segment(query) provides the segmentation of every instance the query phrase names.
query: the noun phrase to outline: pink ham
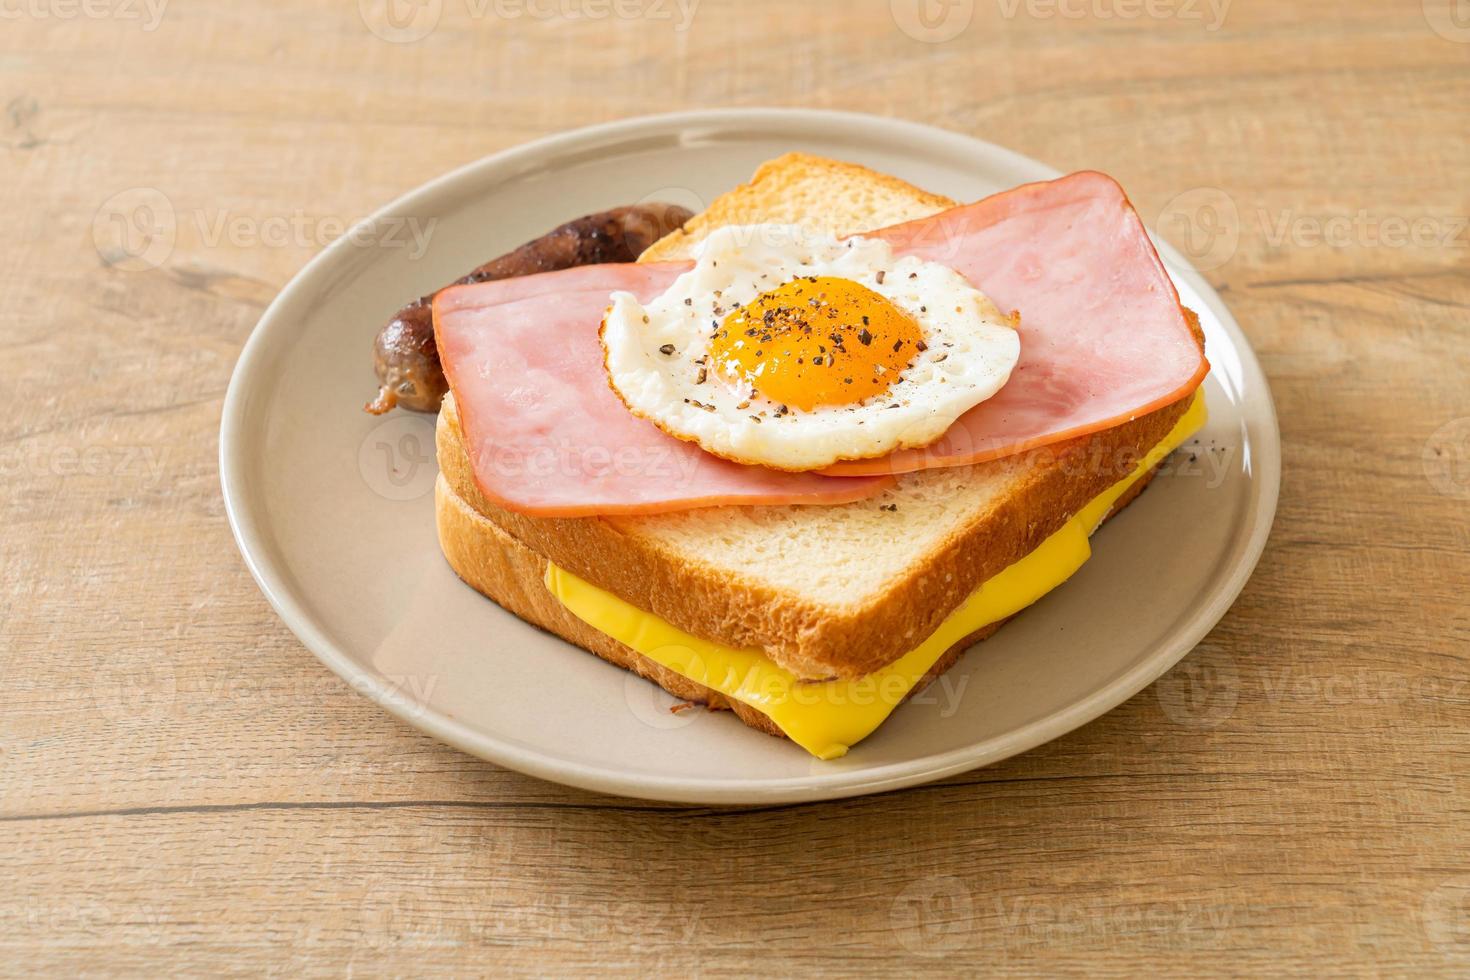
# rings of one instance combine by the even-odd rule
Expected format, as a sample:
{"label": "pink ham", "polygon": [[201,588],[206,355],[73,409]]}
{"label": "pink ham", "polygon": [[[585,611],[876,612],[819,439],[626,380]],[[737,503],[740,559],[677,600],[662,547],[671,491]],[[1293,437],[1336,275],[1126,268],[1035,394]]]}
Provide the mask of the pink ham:
{"label": "pink ham", "polygon": [[892,483],[892,476],[842,478],[810,473],[788,473],[722,461],[630,414],[608,386],[597,329],[611,290],[627,289],[647,301],[667,287],[682,267],[602,266],[572,272],[602,269],[597,288],[555,293],[524,285],[534,280],[561,281],[562,273],[454,288],[439,294],[434,306],[437,345],[459,411],[464,439],[479,489],[493,502],[528,515],[564,517],[662,512],[725,504],[839,504],[869,497]]}
{"label": "pink ham", "polygon": [[989,460],[1103,430],[1191,395],[1208,371],[1201,335],[1187,316],[1136,214],[1116,182],[1100,173],[1085,172],[1020,187],[938,215],[877,232],[901,252],[948,265],[966,276],[1001,308],[1020,313],[1021,359],[1001,392],[959,418],[937,444],[876,459],[839,463],[823,475],[783,473],[721,461],[631,415],[608,387],[596,331],[611,292],[625,288],[646,301],[664,290],[688,264],[602,265],[462,287],[441,292],[434,309],[440,355],[460,412],[478,484],[489,498],[523,513],[552,516],[663,512],[728,503],[839,503],[868,497],[886,486],[885,475]]}
{"label": "pink ham", "polygon": [[924,219],[878,232],[901,253],[948,265],[967,277],[1005,312],[1020,312],[1021,356],[1002,391],[960,417],[939,442],[919,450],[904,450],[881,459],[840,463],[825,472],[844,475],[891,473],[985,461],[1109,428],[1173,403],[1193,392],[1208,371],[1200,336],[1180,306],[1178,295],[1131,204],[1115,180],[1097,172],[1081,172],[1053,181],[1030,184]]}
{"label": "pink ham", "polygon": [[[473,288],[472,298],[458,301],[463,304],[489,307],[555,294],[575,293],[588,290],[601,292],[605,300],[611,291],[624,290],[639,296],[657,296],[683,271],[690,267],[692,263],[651,263],[647,264],[598,264],[492,281],[464,288]],[[601,314],[600,307],[594,319],[594,334]]]}

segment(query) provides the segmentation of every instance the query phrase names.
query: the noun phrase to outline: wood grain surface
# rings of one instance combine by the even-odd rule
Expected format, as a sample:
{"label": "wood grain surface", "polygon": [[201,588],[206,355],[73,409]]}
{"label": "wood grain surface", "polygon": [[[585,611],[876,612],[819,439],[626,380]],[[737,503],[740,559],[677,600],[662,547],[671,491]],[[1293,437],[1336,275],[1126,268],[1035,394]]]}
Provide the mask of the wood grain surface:
{"label": "wood grain surface", "polygon": [[[1466,974],[1470,960],[1470,145],[1470,9],[1460,0],[951,0],[918,17],[914,1],[423,0],[386,18],[382,1],[0,0],[0,211],[8,226],[0,252],[0,474],[0,974],[865,974]],[[1103,168],[1127,185],[1140,211],[1203,266],[1260,353],[1280,410],[1286,471],[1276,529],[1253,581],[1206,643],[1158,685],[1078,732],[1009,762],[915,790],[845,802],[741,812],[645,804],[568,790],[475,761],[398,722],[326,672],[271,612],[235,551],[222,510],[216,461],[221,402],[236,356],[265,303],[352,219],[449,168],[546,133],[627,116],[690,107],[772,104],[852,109],[912,118],[991,139],[1062,168]],[[116,221],[161,198],[180,217],[173,241],[142,257],[119,249]]]}

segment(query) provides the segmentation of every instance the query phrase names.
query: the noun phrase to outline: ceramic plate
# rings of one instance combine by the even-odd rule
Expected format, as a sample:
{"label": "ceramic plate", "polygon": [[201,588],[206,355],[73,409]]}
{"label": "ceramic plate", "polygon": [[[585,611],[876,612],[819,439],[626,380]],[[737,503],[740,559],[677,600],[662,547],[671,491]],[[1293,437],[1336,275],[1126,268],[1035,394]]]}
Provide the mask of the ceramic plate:
{"label": "ceramic plate", "polygon": [[226,506],[239,547],[260,587],[286,623],[326,665],[407,722],[471,754],[545,779],[626,796],[719,805],[807,801],[896,789],[995,762],[1071,731],[1134,695],[1180,660],[1226,612],[1258,560],[1272,521],[1279,485],[1279,437],[1271,397],[1255,356],[1221,300],[1174,250],[1160,246],[1185,304],[1200,313],[1213,370],[1205,386],[1212,420],[1137,503],[1097,533],[1094,557],[1074,578],[980,646],[841,761],[817,762],[791,744],[747,729],[726,713],[668,711],[673,699],[635,677],[520,621],[460,582],[440,555],[433,527],[433,419],[404,411],[376,419],[360,409],[375,389],[369,346],[378,326],[401,304],[573,216],[639,200],[671,200],[695,208],[746,179],[760,162],[793,149],[856,161],[964,201],[1058,172],[1002,148],[954,133],[886,118],[818,111],[730,110],[642,118],[562,134],[492,156],[432,182],[389,206],[319,255],[280,293],[250,337],[232,378],[221,427],[221,471]]}

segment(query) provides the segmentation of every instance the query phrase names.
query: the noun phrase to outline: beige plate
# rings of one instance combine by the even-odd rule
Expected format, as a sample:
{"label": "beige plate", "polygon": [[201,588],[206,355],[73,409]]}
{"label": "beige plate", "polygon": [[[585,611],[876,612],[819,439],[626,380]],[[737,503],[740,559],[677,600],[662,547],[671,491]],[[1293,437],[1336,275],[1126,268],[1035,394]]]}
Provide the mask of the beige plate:
{"label": "beige plate", "polygon": [[[908,786],[994,762],[1071,731],[1134,695],[1181,659],[1223,615],[1249,577],[1269,532],[1279,489],[1279,435],[1269,390],[1250,346],[1215,293],[1172,249],[1162,249],[1185,303],[1200,312],[1214,369],[1206,387],[1212,421],[1138,503],[1098,533],[1095,556],[1075,578],[1003,629],[841,761],[821,764],[786,742],[746,729],[730,716],[697,710],[672,715],[664,692],[524,623],[464,586],[444,563],[433,534],[433,420],[408,412],[375,419],[360,410],[374,389],[369,347],[377,326],[400,304],[572,216],[642,199],[668,199],[695,207],[746,178],[760,162],[793,148],[860,162],[964,201],[1057,172],[996,146],[938,129],[884,118],[819,111],[728,110],[636,119],[555,136],[484,159],[415,190],[321,253],[282,291],[251,335],[231,381],[221,429],[221,482],[232,527],[251,572],[284,621],[325,664],[406,721],[473,755],[550,780],[627,796],[713,804],[768,803],[842,797]],[[1199,709],[1185,698],[1169,698],[1165,708],[1185,722]],[[425,255],[414,250],[412,228],[431,231]]]}

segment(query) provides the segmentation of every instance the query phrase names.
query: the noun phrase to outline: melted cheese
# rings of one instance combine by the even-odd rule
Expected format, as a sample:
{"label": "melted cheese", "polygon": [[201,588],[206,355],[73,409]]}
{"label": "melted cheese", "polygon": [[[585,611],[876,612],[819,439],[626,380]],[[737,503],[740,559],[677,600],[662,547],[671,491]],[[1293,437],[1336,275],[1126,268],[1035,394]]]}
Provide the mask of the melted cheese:
{"label": "melted cheese", "polygon": [[948,649],[973,632],[1019,612],[1067,580],[1091,556],[1089,538],[1115,504],[1139,478],[1203,425],[1206,417],[1203,397],[1198,396],[1170,433],[1144,457],[1134,472],[1092,500],[1035,550],[979,586],[923,643],[878,672],[850,680],[804,681],[769,660],[759,649],[736,649],[695,637],[550,563],[545,578],[548,589],[573,615],[664,667],[765,713],[791,740],[819,758],[827,760],[843,757],[850,747],[873,732],[906,697]]}

